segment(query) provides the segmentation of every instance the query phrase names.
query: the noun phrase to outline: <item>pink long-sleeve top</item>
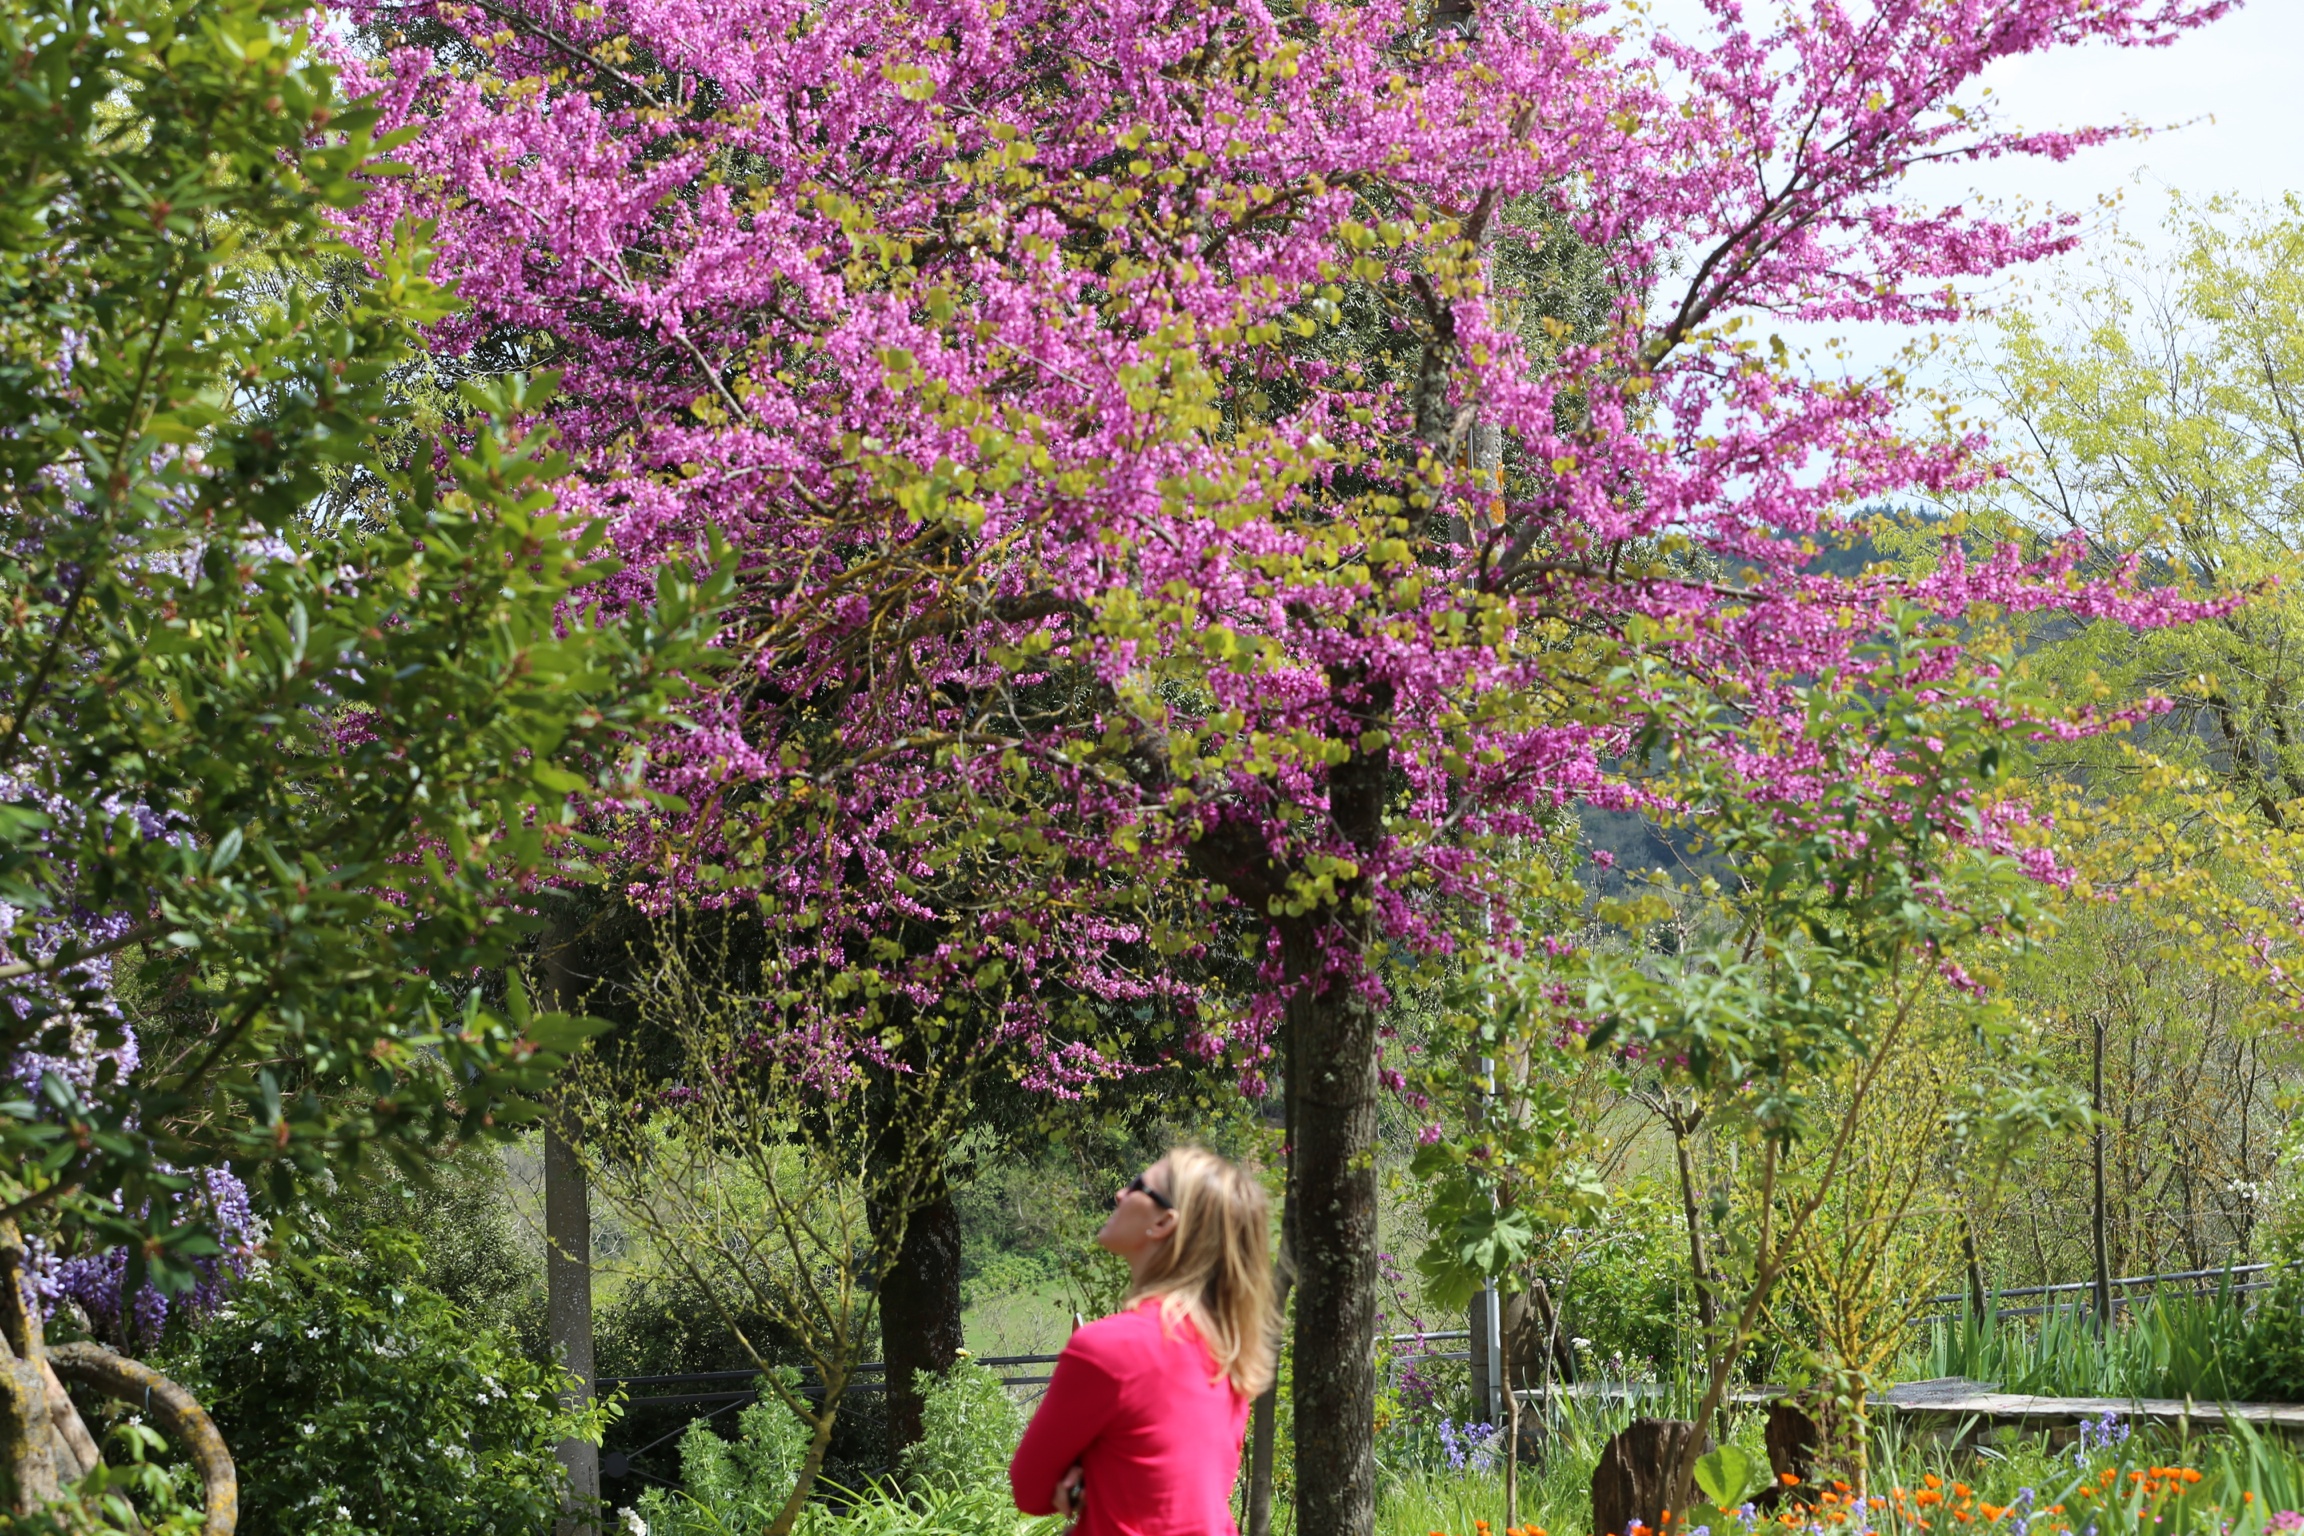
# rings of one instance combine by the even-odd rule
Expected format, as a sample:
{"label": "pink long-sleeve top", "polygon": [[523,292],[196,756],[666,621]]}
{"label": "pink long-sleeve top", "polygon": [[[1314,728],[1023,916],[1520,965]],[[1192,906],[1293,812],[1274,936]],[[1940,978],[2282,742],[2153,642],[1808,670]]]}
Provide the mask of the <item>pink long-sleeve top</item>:
{"label": "pink long-sleeve top", "polygon": [[1087,1482],[1074,1536],[1237,1536],[1230,1503],[1250,1404],[1217,1369],[1213,1357],[1188,1318],[1164,1327],[1156,1299],[1076,1330],[1062,1352],[1045,1395],[1011,1463],[1011,1486],[1018,1509],[1028,1514],[1053,1514],[1056,1485],[1075,1462],[1081,1463]]}

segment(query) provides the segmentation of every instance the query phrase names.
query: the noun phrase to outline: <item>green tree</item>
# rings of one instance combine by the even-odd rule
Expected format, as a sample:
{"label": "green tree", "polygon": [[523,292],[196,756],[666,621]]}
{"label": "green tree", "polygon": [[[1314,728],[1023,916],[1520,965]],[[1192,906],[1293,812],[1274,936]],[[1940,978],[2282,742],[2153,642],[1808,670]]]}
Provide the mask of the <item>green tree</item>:
{"label": "green tree", "polygon": [[[2008,475],[1961,505],[1956,527],[1984,541],[2082,536],[2099,570],[2128,562],[2175,593],[2226,597],[2233,606],[2214,620],[2158,629],[2007,615],[2029,669],[2072,701],[2112,710],[2164,698],[2171,707],[2127,734],[2042,744],[2035,755],[2040,797],[2065,835],[2083,896],[2124,896],[2137,919],[2184,946],[2197,962],[2256,988],[2258,1009],[2292,1014],[2300,995],[2289,973],[2295,925],[2282,894],[2304,863],[2304,596],[2284,581],[2304,554],[2304,201],[2268,208],[2176,202],[2167,221],[2175,252],[2163,259],[2133,240],[2111,246],[2091,280],[2060,289],[2056,299],[2012,311],[1974,377],[2011,453]],[[1939,549],[1943,526],[1930,526],[1917,541]]]}
{"label": "green tree", "polygon": [[[533,922],[521,893],[540,869],[581,864],[570,805],[632,794],[639,734],[666,720],[695,667],[712,591],[669,569],[646,605],[611,616],[587,598],[615,568],[588,517],[559,505],[564,469],[545,441],[521,428],[548,386],[511,376],[465,387],[457,420],[413,422],[398,384],[422,356],[422,330],[450,312],[416,228],[357,260],[332,224],[388,170],[367,111],[349,103],[280,0],[28,0],[0,21],[0,700],[0,1290],[15,1298],[27,1245],[128,1248],[128,1285],[181,1285],[216,1247],[183,1198],[193,1170],[229,1164],[285,1203],[302,1177],[514,1126],[587,1025],[570,1016],[488,1004],[470,979],[500,965]],[[51,1430],[52,1366],[123,1392],[150,1389],[146,1368],[83,1345],[48,1352],[36,1313],[0,1301],[0,1478],[18,1510],[38,1508],[94,1456],[85,1437]],[[167,1000],[176,1029],[139,1042],[111,984],[115,957],[141,956],[140,992]],[[174,1419],[201,1451],[215,1523],[230,1461],[189,1397]]]}
{"label": "green tree", "polygon": [[[670,578],[642,617],[604,618],[582,595],[614,569],[584,517],[556,508],[557,458],[516,424],[543,392],[515,377],[464,390],[465,420],[379,448],[406,415],[391,382],[451,303],[429,280],[417,230],[332,296],[280,274],[346,252],[329,224],[383,168],[366,111],[347,107],[283,3],[70,0],[0,15],[11,84],[0,109],[0,583],[0,876],[8,916],[0,1032],[0,1215],[80,1222],[166,1270],[202,1242],[170,1227],[167,1170],[229,1161],[291,1180],[381,1143],[404,1148],[518,1122],[581,1025],[442,990],[504,959],[532,922],[517,894],[527,873],[570,857],[568,801],[627,789],[633,732],[664,719],[698,653],[699,591]],[[145,957],[153,991],[192,999],[197,1026],[164,1057],[125,1071],[126,1027],[107,996],[105,961],[130,950]]]}
{"label": "green tree", "polygon": [[[2095,1138],[2051,1151],[1988,1223],[1997,1275],[2063,1281],[2089,1272],[2199,1267],[2250,1251],[2256,1191],[2272,1163],[2279,1087],[2295,1080],[2296,954],[2292,891],[2304,862],[2304,600],[2287,580],[2304,550],[2304,208],[2293,197],[2274,207],[2175,201],[2167,218],[2165,255],[2132,238],[2107,246],[2089,278],[2008,313],[1973,371],[1972,386],[1997,418],[2010,472],[1957,505],[1954,528],[1981,543],[2081,536],[2099,571],[2127,561],[2172,592],[2227,599],[2231,608],[2211,620],[2163,629],[2002,614],[2025,669],[2072,704],[2143,711],[2133,731],[2032,745],[2024,777],[2043,826],[2052,819],[2070,888],[2048,891],[2053,936],[2007,966],[2008,997],[2040,1022],[2054,1071],[2081,1091],[2104,1084]],[[1927,560],[1941,547],[1944,524],[1883,530],[1883,547]]]}

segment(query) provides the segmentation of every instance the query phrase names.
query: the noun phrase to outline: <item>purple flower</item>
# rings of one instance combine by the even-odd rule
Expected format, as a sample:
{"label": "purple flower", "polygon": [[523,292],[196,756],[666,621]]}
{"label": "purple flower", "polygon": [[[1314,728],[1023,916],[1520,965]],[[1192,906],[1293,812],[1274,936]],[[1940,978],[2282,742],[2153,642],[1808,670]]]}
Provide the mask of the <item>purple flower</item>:
{"label": "purple flower", "polygon": [[1497,1426],[1484,1423],[1467,1423],[1459,1429],[1450,1419],[1443,1417],[1438,1432],[1451,1471],[1469,1470],[1479,1475],[1493,1470],[1500,1449],[1501,1433]]}
{"label": "purple flower", "polygon": [[2079,1423],[2074,1452],[2075,1461],[2085,1463],[2094,1452],[2112,1449],[2126,1442],[2130,1435],[2130,1428],[2116,1411],[2107,1411],[2100,1420],[2083,1420]]}
{"label": "purple flower", "polygon": [[191,1288],[172,1296],[147,1283],[130,1296],[125,1293],[128,1255],[124,1247],[64,1259],[45,1255],[35,1258],[33,1287],[46,1313],[65,1302],[77,1303],[100,1334],[121,1343],[157,1340],[173,1309],[195,1317],[211,1314],[223,1304],[231,1283],[246,1273],[263,1234],[262,1224],[252,1211],[246,1186],[227,1169],[208,1169],[193,1176],[193,1188],[174,1198],[176,1221],[198,1214],[206,1217],[224,1251],[218,1256],[194,1261],[197,1279]]}

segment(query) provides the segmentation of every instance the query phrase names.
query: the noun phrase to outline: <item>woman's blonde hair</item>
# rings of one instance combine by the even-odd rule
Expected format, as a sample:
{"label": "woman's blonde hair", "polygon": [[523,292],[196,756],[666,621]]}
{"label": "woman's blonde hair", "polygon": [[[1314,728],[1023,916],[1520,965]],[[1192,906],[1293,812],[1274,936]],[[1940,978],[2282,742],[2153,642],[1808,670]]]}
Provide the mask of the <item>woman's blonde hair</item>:
{"label": "woman's blonde hair", "polygon": [[1274,1376],[1276,1326],[1268,1196],[1253,1174],[1202,1148],[1184,1145],[1167,1153],[1168,1197],[1177,1226],[1127,1300],[1131,1303],[1158,1297],[1165,1324],[1188,1316],[1217,1361],[1218,1368],[1244,1396],[1255,1397],[1269,1386]]}

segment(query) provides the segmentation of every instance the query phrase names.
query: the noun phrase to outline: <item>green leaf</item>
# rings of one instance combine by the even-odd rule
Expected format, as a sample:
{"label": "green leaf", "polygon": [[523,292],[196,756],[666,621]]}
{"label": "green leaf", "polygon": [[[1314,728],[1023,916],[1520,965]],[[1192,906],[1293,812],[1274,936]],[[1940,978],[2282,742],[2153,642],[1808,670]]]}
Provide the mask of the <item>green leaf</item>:
{"label": "green leaf", "polygon": [[1715,1505],[1724,1510],[1734,1510],[1763,1490],[1769,1479],[1769,1467],[1732,1443],[1716,1447],[1698,1460],[1694,1472],[1696,1484]]}

